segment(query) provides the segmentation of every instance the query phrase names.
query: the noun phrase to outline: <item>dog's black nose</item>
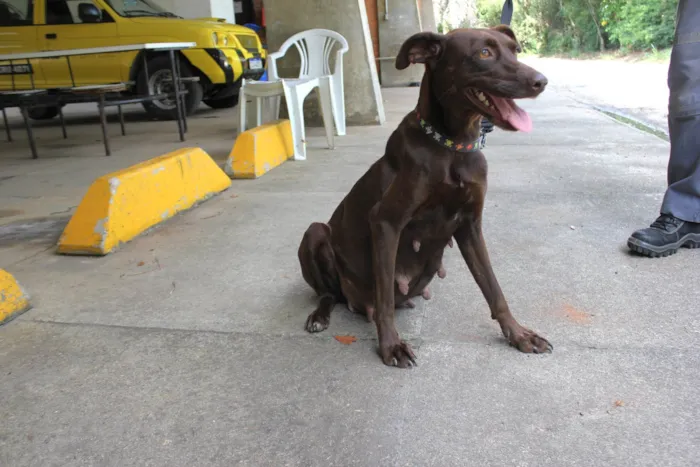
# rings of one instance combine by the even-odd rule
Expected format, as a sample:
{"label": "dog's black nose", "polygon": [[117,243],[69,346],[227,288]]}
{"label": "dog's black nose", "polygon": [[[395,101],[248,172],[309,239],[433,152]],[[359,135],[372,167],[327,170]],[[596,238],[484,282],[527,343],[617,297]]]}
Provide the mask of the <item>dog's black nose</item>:
{"label": "dog's black nose", "polygon": [[548,81],[546,77],[540,73],[537,73],[531,80],[531,84],[533,89],[536,91],[543,91],[548,83]]}

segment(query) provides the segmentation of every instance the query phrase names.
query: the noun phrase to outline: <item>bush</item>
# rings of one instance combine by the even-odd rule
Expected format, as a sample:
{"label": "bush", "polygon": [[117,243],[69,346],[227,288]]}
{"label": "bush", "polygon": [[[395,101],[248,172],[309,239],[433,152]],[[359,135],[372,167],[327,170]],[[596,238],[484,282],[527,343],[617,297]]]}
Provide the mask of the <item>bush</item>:
{"label": "bush", "polygon": [[[575,54],[600,50],[620,48],[627,51],[666,48],[672,44],[675,28],[675,15],[679,0],[515,0],[512,26],[525,51],[545,54],[566,52]],[[476,0],[478,26],[487,27],[500,23],[500,18],[503,0]]]}
{"label": "bush", "polygon": [[672,45],[675,29],[675,18],[679,0],[603,0],[601,7],[601,19],[612,43],[626,50],[643,50],[664,48]]}
{"label": "bush", "polygon": [[476,4],[477,10],[477,19],[478,27],[491,27],[500,24],[503,2],[498,0],[477,0]]}

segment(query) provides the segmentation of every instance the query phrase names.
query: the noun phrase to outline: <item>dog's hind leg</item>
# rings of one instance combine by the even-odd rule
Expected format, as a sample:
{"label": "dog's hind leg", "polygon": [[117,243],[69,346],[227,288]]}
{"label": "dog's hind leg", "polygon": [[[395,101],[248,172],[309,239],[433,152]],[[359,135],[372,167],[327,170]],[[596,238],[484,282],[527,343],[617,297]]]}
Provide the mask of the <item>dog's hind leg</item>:
{"label": "dog's hind leg", "polygon": [[305,329],[309,332],[319,332],[325,330],[330,325],[330,314],[336,304],[342,300],[342,292],[336,267],[335,256],[330,242],[331,228],[325,223],[312,223],[307,230],[304,235],[298,251],[298,255],[304,280],[313,288],[320,298],[318,306],[309,316],[306,322]]}

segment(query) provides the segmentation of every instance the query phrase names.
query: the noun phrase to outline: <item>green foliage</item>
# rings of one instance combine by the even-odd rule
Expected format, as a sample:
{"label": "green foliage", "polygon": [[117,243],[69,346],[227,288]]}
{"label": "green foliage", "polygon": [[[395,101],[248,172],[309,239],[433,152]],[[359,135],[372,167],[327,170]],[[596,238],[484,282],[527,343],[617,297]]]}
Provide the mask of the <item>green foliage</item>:
{"label": "green foliage", "polygon": [[[674,39],[675,17],[678,0],[515,0],[514,13],[511,25],[526,52],[545,54],[562,53],[576,54],[622,48],[626,51],[651,50],[669,47]],[[477,0],[478,25],[484,27],[499,24],[503,0]]]}
{"label": "green foliage", "polygon": [[551,44],[565,43],[571,40],[566,35],[566,29],[561,17],[559,0],[521,0],[515,2],[512,23],[512,27],[516,33],[525,51],[532,52],[545,53],[551,49]]}
{"label": "green foliage", "polygon": [[477,10],[477,21],[479,27],[488,27],[496,25],[500,23],[500,20],[503,2],[496,0],[477,0],[476,4]]}
{"label": "green foliage", "polygon": [[678,5],[678,0],[637,0],[633,1],[611,0],[603,0],[601,7],[601,20],[609,34],[611,44],[627,50],[643,50],[664,48],[672,45],[674,34],[676,9]]}

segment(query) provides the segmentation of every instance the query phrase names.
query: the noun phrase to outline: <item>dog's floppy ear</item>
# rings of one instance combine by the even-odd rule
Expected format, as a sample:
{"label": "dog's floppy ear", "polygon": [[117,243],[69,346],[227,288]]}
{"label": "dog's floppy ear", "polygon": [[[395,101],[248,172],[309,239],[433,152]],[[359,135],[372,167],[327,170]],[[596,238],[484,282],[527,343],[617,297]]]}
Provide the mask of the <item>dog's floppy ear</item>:
{"label": "dog's floppy ear", "polygon": [[444,35],[430,32],[421,32],[413,35],[406,40],[401,47],[396,59],[395,65],[397,69],[402,70],[406,68],[411,64],[418,63],[426,64],[431,61],[435,61],[444,53],[446,38]]}
{"label": "dog's floppy ear", "polygon": [[519,42],[513,30],[509,26],[502,24],[492,27],[491,29],[495,30],[504,34],[512,39],[516,44],[517,48],[517,52],[522,52],[521,47]]}

